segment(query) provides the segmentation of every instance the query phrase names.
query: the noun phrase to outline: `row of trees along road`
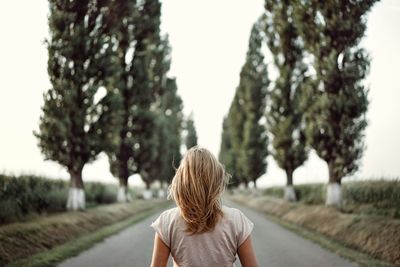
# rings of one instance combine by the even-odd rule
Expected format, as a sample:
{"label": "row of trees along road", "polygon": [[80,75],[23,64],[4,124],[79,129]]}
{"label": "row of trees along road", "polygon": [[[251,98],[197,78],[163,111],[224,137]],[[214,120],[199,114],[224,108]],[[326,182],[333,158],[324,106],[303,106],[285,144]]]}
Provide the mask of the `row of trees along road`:
{"label": "row of trees along road", "polygon": [[225,164],[226,168],[232,175],[231,186],[236,186],[241,183],[247,186],[251,180],[256,186],[256,180],[264,173],[267,166],[266,158],[268,153],[267,146],[268,141],[266,132],[265,125],[261,123],[264,115],[267,87],[269,83],[267,69],[262,51],[263,37],[262,23],[259,21],[252,27],[246,59],[240,73],[240,81],[237,89],[227,117],[224,118],[219,160]]}
{"label": "row of trees along road", "polygon": [[39,131],[34,133],[38,139],[40,148],[46,159],[56,161],[67,169],[70,175],[71,183],[67,205],[69,209],[85,209],[84,184],[82,178],[82,170],[86,164],[94,161],[101,152],[105,152],[109,159],[111,173],[120,181],[120,188],[117,199],[123,202],[129,200],[128,187],[128,178],[134,174],[140,174],[147,187],[157,179],[163,184],[168,183],[174,172],[172,162],[180,162],[181,133],[184,119],[182,114],[183,104],[177,93],[176,80],[167,75],[171,61],[168,37],[160,34],[160,4],[158,0],[130,1],[89,0],[75,1],[49,0],[50,12],[49,19],[50,37],[47,41],[48,53],[48,72],[52,86],[44,95],[43,113],[40,118]]}
{"label": "row of trees along road", "polygon": [[[326,162],[329,170],[326,205],[341,205],[341,179],[357,171],[364,148],[364,130],[367,124],[365,116],[368,107],[367,90],[363,83],[369,69],[369,58],[367,52],[358,45],[364,35],[366,27],[366,14],[378,0],[342,1],[336,0],[325,2],[314,0],[303,1],[269,0],[265,2],[265,11],[255,25],[263,29],[264,42],[272,56],[271,68],[277,73],[277,78],[270,83],[266,95],[267,102],[266,111],[266,127],[271,140],[270,149],[272,155],[280,167],[285,171],[287,178],[287,186],[285,192],[285,199],[296,200],[292,185],[294,171],[306,161],[309,150],[314,149],[320,158]],[[244,122],[248,112],[245,107],[241,86],[239,85],[227,116],[224,120],[220,155],[220,159],[234,176],[234,182],[248,182],[244,175],[244,163],[237,155],[246,153],[241,145],[244,141]],[[253,28],[250,38],[250,44],[254,39]],[[264,141],[263,146],[267,148],[269,143]],[[240,84],[244,83],[241,72]],[[262,140],[264,135],[260,134],[258,140]],[[254,86],[254,94],[258,93]]]}

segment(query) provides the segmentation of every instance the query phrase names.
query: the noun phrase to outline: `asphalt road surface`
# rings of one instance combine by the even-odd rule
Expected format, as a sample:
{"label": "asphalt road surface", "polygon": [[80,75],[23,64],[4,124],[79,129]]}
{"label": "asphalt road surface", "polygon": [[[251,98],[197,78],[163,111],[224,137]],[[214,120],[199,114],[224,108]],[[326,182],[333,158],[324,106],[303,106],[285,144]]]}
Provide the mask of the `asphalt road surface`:
{"label": "asphalt road surface", "polygon": [[[255,225],[252,235],[253,242],[260,267],[331,267],[335,266],[346,267],[354,267],[359,265],[342,258],[336,254],[326,250],[318,245],[295,234],[270,221],[263,215],[249,209],[230,202],[224,202],[227,206],[239,208]],[[159,214],[159,212],[150,217],[97,244],[93,247],[77,256],[69,259],[59,265],[61,267],[123,267],[127,266],[140,267],[146,267],[150,266],[154,236],[154,230],[149,226]],[[236,260],[236,267],[241,267],[240,261]],[[168,266],[172,266],[170,257],[170,262]]]}

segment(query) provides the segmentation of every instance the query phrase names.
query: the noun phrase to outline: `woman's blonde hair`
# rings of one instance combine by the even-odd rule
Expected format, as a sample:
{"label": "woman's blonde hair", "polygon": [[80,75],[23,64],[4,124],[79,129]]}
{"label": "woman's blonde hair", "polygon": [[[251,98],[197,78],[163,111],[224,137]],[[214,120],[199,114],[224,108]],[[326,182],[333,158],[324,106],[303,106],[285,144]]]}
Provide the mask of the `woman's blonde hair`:
{"label": "woman's blonde hair", "polygon": [[213,229],[218,221],[223,215],[221,203],[221,196],[224,191],[227,182],[228,176],[225,172],[224,167],[218,161],[211,152],[204,148],[196,146],[187,151],[183,158],[170,186],[170,195],[180,209],[181,214],[187,225],[187,233],[194,234],[203,233]]}

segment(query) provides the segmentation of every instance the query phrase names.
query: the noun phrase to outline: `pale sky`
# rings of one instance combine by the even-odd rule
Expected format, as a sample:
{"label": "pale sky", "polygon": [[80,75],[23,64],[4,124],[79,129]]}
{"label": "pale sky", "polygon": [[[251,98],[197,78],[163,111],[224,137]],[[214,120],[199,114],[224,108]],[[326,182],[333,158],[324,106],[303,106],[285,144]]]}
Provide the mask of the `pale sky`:
{"label": "pale sky", "polygon": [[[263,11],[263,0],[205,0],[201,1],[189,0],[163,1],[162,14],[162,29],[169,34],[172,48],[172,64],[171,75],[176,76],[180,94],[183,98],[186,115],[193,111],[200,144],[218,155],[223,117],[227,112],[239,80],[239,72],[245,58],[251,26]],[[11,174],[27,173],[67,179],[68,175],[63,168],[55,163],[44,161],[32,132],[37,129],[42,103],[42,95],[50,86],[47,73],[47,52],[42,40],[48,35],[47,16],[47,1],[13,0],[0,3],[0,163],[0,172]],[[383,177],[392,178],[400,176],[400,162],[398,154],[400,150],[400,106],[397,102],[400,98],[400,75],[399,71],[400,53],[398,49],[400,42],[400,2],[396,0],[384,0],[374,6],[369,16],[366,37],[361,44],[370,52],[372,58],[370,74],[367,83],[370,88],[370,104],[367,116],[369,121],[365,141],[367,146],[360,171],[348,180],[354,179]],[[315,182],[326,182],[328,175],[325,163],[318,158],[315,153],[311,153],[310,158],[305,165],[297,170],[294,175],[294,183]],[[116,182],[109,172],[107,158],[102,153],[98,160],[84,168],[83,177],[85,181],[98,180],[108,182]],[[286,183],[284,174],[270,157],[267,174],[259,180],[259,185],[282,184]],[[139,177],[130,178],[130,184],[140,184]]]}

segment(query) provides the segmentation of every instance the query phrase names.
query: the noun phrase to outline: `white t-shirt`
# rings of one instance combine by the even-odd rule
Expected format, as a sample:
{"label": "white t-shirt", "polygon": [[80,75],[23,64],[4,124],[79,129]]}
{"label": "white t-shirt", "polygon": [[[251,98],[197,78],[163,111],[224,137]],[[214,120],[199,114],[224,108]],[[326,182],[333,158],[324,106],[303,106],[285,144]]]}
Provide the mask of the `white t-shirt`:
{"label": "white t-shirt", "polygon": [[173,208],[165,211],[150,225],[158,234],[165,244],[169,247],[175,263],[180,267],[233,267],[236,259],[237,250],[240,246],[248,237],[253,229],[254,225],[240,210],[223,206],[222,208],[224,215],[212,231],[200,234],[188,235],[185,231],[187,228],[185,222],[181,216],[178,208]]}

